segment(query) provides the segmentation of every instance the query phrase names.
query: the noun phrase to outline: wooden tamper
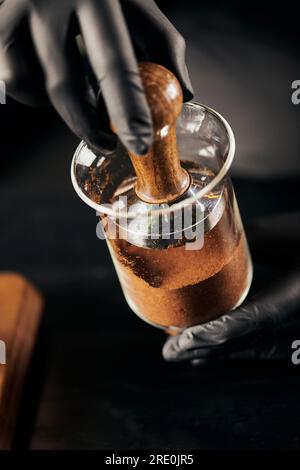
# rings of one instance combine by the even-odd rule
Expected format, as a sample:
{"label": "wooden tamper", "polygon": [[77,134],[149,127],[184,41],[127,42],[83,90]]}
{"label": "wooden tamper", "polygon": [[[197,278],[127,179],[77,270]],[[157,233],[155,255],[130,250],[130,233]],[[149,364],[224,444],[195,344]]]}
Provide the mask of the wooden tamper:
{"label": "wooden tamper", "polygon": [[141,77],[150,109],[153,121],[154,141],[151,150],[145,155],[139,156],[129,151],[130,158],[135,170],[137,178],[135,188],[137,196],[142,200],[148,203],[168,203],[174,201],[182,195],[190,186],[190,177],[186,170],[181,167],[176,138],[176,121],[180,113],[183,102],[182,91],[179,83],[174,74],[161,65],[148,62],[144,62],[139,65]]}

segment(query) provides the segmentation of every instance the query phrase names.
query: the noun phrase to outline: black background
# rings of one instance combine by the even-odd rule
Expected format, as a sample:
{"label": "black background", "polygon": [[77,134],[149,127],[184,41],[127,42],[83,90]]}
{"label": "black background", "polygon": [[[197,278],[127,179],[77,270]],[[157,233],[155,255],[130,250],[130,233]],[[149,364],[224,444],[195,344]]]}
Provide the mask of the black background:
{"label": "black background", "polygon": [[[78,141],[51,109],[35,109],[23,106],[8,99],[8,103],[0,107],[1,143],[0,202],[0,270],[21,272],[37,284],[46,298],[46,306],[37,346],[23,399],[15,443],[16,448],[50,449],[173,448],[296,448],[300,447],[299,418],[300,370],[288,360],[268,362],[250,361],[196,368],[186,364],[178,365],[165,363],[160,355],[165,335],[147,325],[133,315],[123,298],[105,243],[96,238],[96,216],[75,194],[70,182],[70,162]],[[291,104],[291,81],[300,78],[299,27],[294,5],[270,4],[266,2],[201,2],[187,1],[158,2],[187,39],[189,66],[197,100],[215,108],[226,116],[236,133],[238,150],[233,172],[235,187],[242,215],[246,225],[257,216],[299,209],[299,127],[300,108]]]}

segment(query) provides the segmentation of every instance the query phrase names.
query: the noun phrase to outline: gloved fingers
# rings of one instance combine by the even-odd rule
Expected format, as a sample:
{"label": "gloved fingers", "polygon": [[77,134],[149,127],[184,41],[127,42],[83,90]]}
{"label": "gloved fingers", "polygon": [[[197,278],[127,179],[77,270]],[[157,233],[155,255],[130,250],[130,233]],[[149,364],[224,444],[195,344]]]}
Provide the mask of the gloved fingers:
{"label": "gloved fingers", "polygon": [[290,355],[290,345],[282,344],[281,338],[276,334],[276,330],[266,328],[261,330],[254,330],[248,334],[242,335],[239,337],[233,337],[227,341],[219,344],[208,344],[206,347],[204,341],[200,346],[196,342],[193,347],[186,344],[173,342],[169,339],[164,346],[163,351],[163,356],[166,360],[174,362],[185,361],[190,360],[193,366],[204,365],[218,361],[224,361],[258,359],[262,359],[266,360],[273,359],[283,359]]}
{"label": "gloved fingers", "polygon": [[250,335],[244,338],[238,338],[225,344],[218,350],[213,350],[210,348],[199,350],[199,357],[191,360],[192,365],[195,366],[211,364],[215,362],[226,361],[258,360],[286,360],[291,362],[293,353],[295,349],[294,343],[296,339],[300,337],[300,326],[299,321],[289,321],[283,328],[275,329],[270,329],[266,328],[261,330],[255,331]]}
{"label": "gloved fingers", "polygon": [[246,302],[239,308],[213,321],[188,328],[179,335],[168,339],[163,348],[163,355],[166,360],[176,361],[199,358],[205,358],[212,355],[216,356],[224,349],[237,351],[241,349],[253,349],[253,337],[257,340],[259,334],[263,331],[271,331],[277,328],[284,328],[295,315],[300,308],[300,271],[295,271],[278,282],[270,289],[257,296],[256,298]]}
{"label": "gloved fingers", "polygon": [[54,18],[52,22],[48,16],[46,23],[42,21],[43,16],[34,13],[31,16],[31,30],[39,58],[44,70],[47,92],[52,104],[73,132],[81,139],[85,140],[94,151],[102,151],[111,150],[116,145],[116,138],[109,133],[101,130],[101,125],[96,106],[96,97],[87,83],[80,54],[71,29],[70,20],[66,20],[66,15],[61,16],[61,20]]}
{"label": "gloved fingers", "polygon": [[29,50],[26,44],[21,45],[22,41],[10,45],[5,51],[0,45],[0,80],[4,81],[8,95],[20,102],[27,105],[38,106],[48,105],[49,102],[45,88],[43,85],[44,79],[41,69],[36,59],[33,54],[33,49]]}
{"label": "gloved fingers", "polygon": [[182,88],[185,102],[193,98],[193,89],[186,65],[186,49],[185,40],[163,13],[159,9],[154,0],[123,0],[122,5],[124,5],[124,13],[131,32],[135,42],[140,50],[144,52],[143,60],[147,60],[158,63],[169,69],[177,76]]}
{"label": "gloved fingers", "polygon": [[36,105],[48,104],[47,94],[43,85],[44,80],[42,71],[35,53],[31,38],[27,20],[27,9],[24,1],[20,1],[12,0],[2,5],[0,11],[0,79],[5,82],[7,91],[10,96],[25,104]]}
{"label": "gloved fingers", "polygon": [[203,351],[199,351],[199,356],[190,360],[191,365],[195,367],[204,366],[210,365],[222,362],[240,361],[259,360],[281,360],[286,359],[291,356],[291,354],[288,348],[285,351],[279,350],[278,346],[273,344],[269,348],[264,345],[263,350],[255,348],[243,349],[228,353],[226,350],[219,351],[219,354],[215,354],[210,350],[208,350],[204,353]]}
{"label": "gloved fingers", "polygon": [[27,0],[10,0],[8,1],[0,0],[0,35],[1,39],[5,42],[9,41],[12,38],[16,28],[20,27],[28,12]]}
{"label": "gloved fingers", "polygon": [[222,348],[225,343],[231,339],[236,337],[245,336],[255,330],[257,325],[257,321],[250,312],[237,310],[224,315],[217,319],[206,323],[186,328],[180,335],[171,337],[167,340],[163,348],[163,356],[166,360],[171,361],[191,360],[196,358],[200,358],[204,359],[213,354],[216,355]]}
{"label": "gloved fingers", "polygon": [[118,0],[111,1],[107,0],[88,0],[81,4],[77,12],[81,30],[88,56],[99,83],[106,106],[112,123],[120,139],[128,149],[140,155],[145,154],[152,144],[152,120],[139,73],[137,62],[122,11]]}

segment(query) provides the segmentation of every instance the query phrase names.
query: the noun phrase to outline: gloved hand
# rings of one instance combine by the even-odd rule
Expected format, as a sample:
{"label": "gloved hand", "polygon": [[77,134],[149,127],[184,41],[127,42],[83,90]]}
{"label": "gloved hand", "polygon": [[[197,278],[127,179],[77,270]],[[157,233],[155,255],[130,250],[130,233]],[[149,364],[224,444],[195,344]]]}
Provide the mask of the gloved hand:
{"label": "gloved hand", "polygon": [[[107,123],[100,130],[100,120],[97,111],[96,97],[87,81],[86,67],[93,71],[96,82],[101,91],[110,119],[113,123],[121,140],[126,147],[138,154],[145,154],[152,142],[152,125],[151,118],[138,71],[137,60],[149,60],[166,66],[175,73],[182,86],[185,99],[191,99],[192,89],[185,63],[185,44],[182,37],[158,8],[153,0],[59,0],[0,0],[0,79],[5,81],[9,95],[22,102],[35,105],[45,102],[48,98],[67,124],[80,139],[84,139],[93,149],[113,148],[116,139],[107,128]],[[81,34],[87,55],[85,67],[76,40],[77,34]]]}
{"label": "gloved hand", "polygon": [[[179,335],[168,339],[163,347],[163,355],[166,360],[171,361],[191,360],[193,364],[207,363],[207,361],[252,358],[285,358],[292,355],[292,342],[300,338],[300,254],[299,250],[300,232],[300,214],[289,214],[270,217],[257,221],[248,232],[248,236],[254,261],[254,284],[258,284],[257,292],[234,311],[228,313],[213,321],[188,328]],[[263,279],[258,279],[260,269]]]}

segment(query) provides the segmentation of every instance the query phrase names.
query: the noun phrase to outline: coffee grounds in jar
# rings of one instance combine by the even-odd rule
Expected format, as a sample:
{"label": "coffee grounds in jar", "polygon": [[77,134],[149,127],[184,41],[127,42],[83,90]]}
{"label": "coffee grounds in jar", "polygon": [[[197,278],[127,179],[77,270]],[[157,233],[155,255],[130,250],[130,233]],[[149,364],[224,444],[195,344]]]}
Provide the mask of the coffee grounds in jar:
{"label": "coffee grounds in jar", "polygon": [[247,289],[250,279],[251,266],[246,239],[242,230],[234,240],[228,226],[229,222],[226,210],[221,219],[212,230],[205,234],[203,249],[197,250],[186,250],[184,246],[170,247],[164,250],[143,248],[131,244],[127,241],[118,239],[108,241],[126,298],[134,311],[140,316],[151,322],[161,326],[180,328],[212,320],[235,307]]}

